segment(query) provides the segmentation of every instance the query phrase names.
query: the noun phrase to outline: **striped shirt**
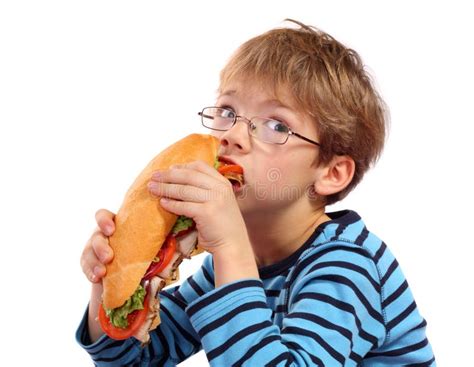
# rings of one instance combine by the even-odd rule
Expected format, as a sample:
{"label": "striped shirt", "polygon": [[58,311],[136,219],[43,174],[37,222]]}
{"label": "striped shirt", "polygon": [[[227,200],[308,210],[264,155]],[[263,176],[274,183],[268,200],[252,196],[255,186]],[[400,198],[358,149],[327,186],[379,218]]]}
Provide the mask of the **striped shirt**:
{"label": "striped shirt", "polygon": [[160,292],[161,307],[160,312],[161,324],[151,335],[151,343],[143,349],[134,337],[124,341],[116,341],[104,336],[91,345],[87,329],[87,309],[76,334],[77,341],[89,353],[96,366],[174,366],[204,348],[210,366],[435,366],[435,358],[425,333],[426,322],[419,313],[411,291],[397,261],[384,243],[367,229],[358,214],[352,211],[328,213],[331,220],[320,225],[302,246],[289,257],[275,264],[259,269],[260,279],[247,278],[224,285],[216,289],[214,285],[212,255],[205,257],[202,267],[179,286],[166,289]]}

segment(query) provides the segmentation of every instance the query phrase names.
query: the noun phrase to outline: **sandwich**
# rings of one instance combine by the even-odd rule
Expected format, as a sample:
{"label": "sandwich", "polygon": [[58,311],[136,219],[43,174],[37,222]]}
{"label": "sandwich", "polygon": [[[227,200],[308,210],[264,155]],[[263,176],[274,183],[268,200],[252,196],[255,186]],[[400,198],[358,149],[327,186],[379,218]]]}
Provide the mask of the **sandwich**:
{"label": "sandwich", "polygon": [[226,158],[217,158],[218,139],[210,135],[198,134],[191,134],[168,147],[154,158],[138,176],[127,192],[122,204],[115,217],[115,232],[109,238],[109,243],[114,252],[114,259],[107,266],[106,275],[103,279],[102,303],[99,309],[99,322],[104,332],[113,339],[122,340],[133,336],[145,343],[149,341],[149,332],[160,325],[158,293],[166,286],[173,284],[179,280],[179,266],[184,259],[188,259],[202,252],[197,243],[198,237],[194,221],[190,218],[175,215],[162,208],[157,197],[149,192],[147,185],[154,171],[168,169],[171,165],[186,163],[197,160],[201,160],[214,167],[232,182],[234,190],[240,189],[244,182],[242,168]]}

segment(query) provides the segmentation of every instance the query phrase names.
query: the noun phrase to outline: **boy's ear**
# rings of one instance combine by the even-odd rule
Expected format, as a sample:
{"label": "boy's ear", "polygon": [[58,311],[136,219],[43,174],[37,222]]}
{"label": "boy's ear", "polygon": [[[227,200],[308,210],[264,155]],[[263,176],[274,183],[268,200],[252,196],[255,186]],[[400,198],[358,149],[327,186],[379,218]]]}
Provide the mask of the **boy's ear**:
{"label": "boy's ear", "polygon": [[314,185],[314,189],[316,193],[323,196],[327,196],[341,191],[348,186],[352,179],[355,171],[355,162],[350,156],[334,156],[329,163],[319,166],[316,171],[316,175]]}

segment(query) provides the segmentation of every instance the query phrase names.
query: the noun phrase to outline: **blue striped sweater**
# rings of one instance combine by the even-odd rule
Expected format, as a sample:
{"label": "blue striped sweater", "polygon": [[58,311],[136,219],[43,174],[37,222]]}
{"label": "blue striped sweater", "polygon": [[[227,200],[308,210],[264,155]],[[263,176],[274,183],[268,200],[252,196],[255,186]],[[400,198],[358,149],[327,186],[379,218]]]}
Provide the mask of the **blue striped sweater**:
{"label": "blue striped sweater", "polygon": [[425,334],[426,322],[420,315],[407,282],[396,260],[385,244],[367,229],[358,214],[352,211],[343,211],[329,214],[331,220],[319,226],[298,251],[278,263],[259,269],[260,279],[245,279],[214,288],[212,255],[205,257],[202,268],[178,286],[161,291],[161,324],[151,335],[151,343],[143,349],[137,340],[116,341],[104,336],[91,345],[87,329],[87,309],[76,333],[76,340],[89,353],[96,366],[174,366],[203,348],[211,366],[435,366],[433,352]]}

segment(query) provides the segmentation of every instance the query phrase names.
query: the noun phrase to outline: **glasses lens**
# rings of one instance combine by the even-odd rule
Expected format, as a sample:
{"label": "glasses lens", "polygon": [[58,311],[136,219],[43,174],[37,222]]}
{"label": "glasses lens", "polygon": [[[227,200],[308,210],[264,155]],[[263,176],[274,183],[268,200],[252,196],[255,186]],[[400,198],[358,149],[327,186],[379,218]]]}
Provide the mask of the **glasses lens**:
{"label": "glasses lens", "polygon": [[209,108],[204,108],[201,114],[202,124],[206,127],[215,130],[225,131],[230,129],[234,122],[235,114],[232,110],[223,108],[215,107],[207,107]]}
{"label": "glasses lens", "polygon": [[288,140],[289,130],[288,126],[277,120],[272,119],[258,118],[254,118],[251,122],[250,129],[250,133],[257,138],[262,141],[275,144],[283,144]]}

